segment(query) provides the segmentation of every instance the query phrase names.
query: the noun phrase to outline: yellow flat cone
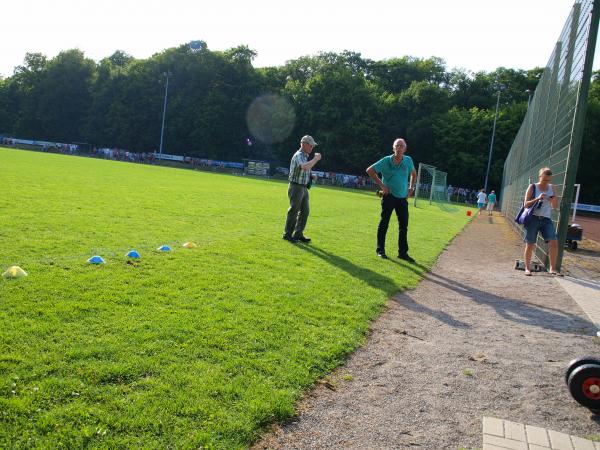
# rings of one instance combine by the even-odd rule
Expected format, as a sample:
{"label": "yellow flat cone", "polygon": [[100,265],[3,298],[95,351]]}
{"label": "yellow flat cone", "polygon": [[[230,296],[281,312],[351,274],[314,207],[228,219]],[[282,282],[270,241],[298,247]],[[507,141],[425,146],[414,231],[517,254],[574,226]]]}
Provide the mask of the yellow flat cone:
{"label": "yellow flat cone", "polygon": [[183,244],[183,247],[190,249],[192,248],[196,248],[198,246],[195,243],[191,242],[187,242]]}
{"label": "yellow flat cone", "polygon": [[1,275],[5,278],[20,278],[28,275],[23,269],[17,266],[13,266],[9,268]]}

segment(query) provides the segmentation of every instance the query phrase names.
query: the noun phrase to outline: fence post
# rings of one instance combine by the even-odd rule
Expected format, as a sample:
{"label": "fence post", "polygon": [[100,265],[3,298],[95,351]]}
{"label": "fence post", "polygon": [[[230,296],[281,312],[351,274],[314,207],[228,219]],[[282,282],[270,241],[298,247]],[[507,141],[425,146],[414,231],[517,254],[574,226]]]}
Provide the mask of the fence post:
{"label": "fence post", "polygon": [[[567,158],[567,166],[565,170],[565,177],[563,191],[560,206],[560,215],[558,225],[558,241],[557,270],[561,269],[564,250],[564,244],[568,230],[568,219],[570,215],[570,206],[574,188],[584,130],[587,107],[588,92],[592,74],[592,68],[600,18],[600,5],[596,1],[589,15],[589,33],[581,83],[579,85],[575,110],[575,114]],[[572,42],[573,48],[576,42]],[[578,2],[575,6],[579,6]]]}

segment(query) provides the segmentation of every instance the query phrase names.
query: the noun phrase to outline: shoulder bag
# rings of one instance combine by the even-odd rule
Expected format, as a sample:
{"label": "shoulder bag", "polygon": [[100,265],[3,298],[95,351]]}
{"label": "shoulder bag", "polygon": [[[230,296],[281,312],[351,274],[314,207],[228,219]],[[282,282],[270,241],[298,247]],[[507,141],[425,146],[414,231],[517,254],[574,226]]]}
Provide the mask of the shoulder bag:
{"label": "shoulder bag", "polygon": [[[520,224],[526,227],[531,220],[535,209],[538,205],[538,200],[529,207],[522,206],[520,210],[514,219],[516,223]],[[532,184],[533,188],[533,196],[535,196],[536,189],[535,184]]]}

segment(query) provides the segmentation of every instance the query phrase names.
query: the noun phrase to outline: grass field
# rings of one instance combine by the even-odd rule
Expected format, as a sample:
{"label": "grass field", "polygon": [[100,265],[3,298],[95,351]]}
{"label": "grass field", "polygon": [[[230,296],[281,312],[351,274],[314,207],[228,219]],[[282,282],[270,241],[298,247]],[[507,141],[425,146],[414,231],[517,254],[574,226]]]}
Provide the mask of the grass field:
{"label": "grass field", "polygon": [[[294,401],[319,378],[341,363],[363,340],[370,323],[382,310],[387,299],[397,291],[413,287],[467,220],[463,209],[452,214],[433,207],[410,209],[409,244],[418,266],[396,260],[382,261],[375,256],[375,235],[380,205],[374,194],[317,187],[311,190],[311,212],[306,233],[314,239],[310,245],[291,244],[281,239],[287,200],[287,184],[279,182],[0,148],[0,163],[3,194],[0,198],[0,271],[17,264],[29,273],[27,278],[0,281],[0,448],[244,448],[254,440],[265,424],[294,415]],[[388,237],[388,253],[394,256],[397,230],[393,217]],[[85,262],[94,253],[103,256],[108,263],[96,267]],[[122,255],[135,248],[143,257],[133,264]],[[168,254],[155,251],[160,244],[169,244],[175,250]],[[199,248],[188,250],[180,245],[193,240]]]}

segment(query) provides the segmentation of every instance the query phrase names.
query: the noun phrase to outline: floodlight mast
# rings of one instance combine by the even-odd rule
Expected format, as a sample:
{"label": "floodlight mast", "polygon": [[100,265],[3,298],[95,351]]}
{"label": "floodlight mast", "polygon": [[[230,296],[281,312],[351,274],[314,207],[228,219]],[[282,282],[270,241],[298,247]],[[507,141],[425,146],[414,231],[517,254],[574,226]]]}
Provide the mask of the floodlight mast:
{"label": "floodlight mast", "polygon": [[531,103],[532,96],[534,92],[534,91],[528,89],[525,91],[524,92],[528,94],[528,103],[527,108],[528,110]]}
{"label": "floodlight mast", "polygon": [[169,77],[169,73],[165,72],[166,79],[165,90],[164,100],[163,111],[162,119],[161,134],[160,141],[159,154],[162,155],[163,145],[164,126],[165,122],[166,109],[168,93]]}
{"label": "floodlight mast", "polygon": [[503,84],[497,84],[497,100],[494,120],[493,125],[493,129],[490,146],[486,173],[484,185],[484,192],[488,193],[487,192],[488,183],[491,161],[492,155],[495,136],[497,119],[498,115],[500,95],[502,91],[506,89],[506,86]]}

